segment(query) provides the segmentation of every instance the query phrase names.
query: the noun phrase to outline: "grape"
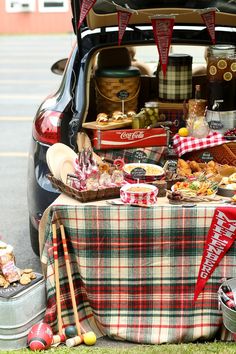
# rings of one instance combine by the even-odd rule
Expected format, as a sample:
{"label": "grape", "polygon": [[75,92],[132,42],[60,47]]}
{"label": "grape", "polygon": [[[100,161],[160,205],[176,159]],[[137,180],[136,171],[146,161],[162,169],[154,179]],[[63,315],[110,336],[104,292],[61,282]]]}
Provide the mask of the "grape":
{"label": "grape", "polygon": [[236,136],[236,128],[231,128],[233,129],[228,129],[224,134],[224,136],[228,137],[232,137]]}

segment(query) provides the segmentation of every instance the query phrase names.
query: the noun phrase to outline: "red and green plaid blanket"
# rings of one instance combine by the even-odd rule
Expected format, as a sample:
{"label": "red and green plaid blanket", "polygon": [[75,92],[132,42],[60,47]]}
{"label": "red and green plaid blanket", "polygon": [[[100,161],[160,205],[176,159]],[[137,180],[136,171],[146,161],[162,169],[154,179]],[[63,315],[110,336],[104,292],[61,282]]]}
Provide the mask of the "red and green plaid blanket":
{"label": "red and green plaid blanket", "polygon": [[[51,223],[56,221],[64,225],[68,245],[80,322],[85,331],[92,330],[99,336],[106,335],[118,339],[148,344],[191,342],[199,340],[223,339],[222,314],[218,308],[217,293],[222,277],[236,277],[236,250],[234,244],[217,267],[197,301],[193,302],[194,292],[206,236],[215,210],[214,206],[199,206],[192,208],[185,208],[177,206],[159,206],[151,208],[144,208],[127,206],[85,205],[78,206],[52,206],[45,232],[45,240],[42,259],[47,262],[47,293],[48,301],[45,319],[57,333],[57,317],[55,295],[54,266]],[[58,231],[59,269],[60,276],[63,325],[73,324],[74,320],[62,245]]]}

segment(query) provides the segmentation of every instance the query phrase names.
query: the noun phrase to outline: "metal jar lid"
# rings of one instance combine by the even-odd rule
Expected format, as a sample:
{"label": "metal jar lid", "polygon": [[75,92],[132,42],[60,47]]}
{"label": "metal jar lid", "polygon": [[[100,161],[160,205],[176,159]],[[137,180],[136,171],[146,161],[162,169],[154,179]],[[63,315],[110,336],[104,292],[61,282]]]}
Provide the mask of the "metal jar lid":
{"label": "metal jar lid", "polygon": [[168,58],[168,66],[171,65],[176,66],[180,66],[184,65],[185,66],[192,65],[192,56],[185,54],[180,54],[176,53],[174,54],[170,54]]}
{"label": "metal jar lid", "polygon": [[152,101],[148,101],[150,102],[145,102],[145,108],[157,108],[159,106],[158,102]]}
{"label": "metal jar lid", "polygon": [[210,55],[217,57],[229,57],[234,56],[236,52],[236,48],[234,45],[222,44],[216,44],[218,45],[214,45],[210,46],[209,51],[210,51]]}

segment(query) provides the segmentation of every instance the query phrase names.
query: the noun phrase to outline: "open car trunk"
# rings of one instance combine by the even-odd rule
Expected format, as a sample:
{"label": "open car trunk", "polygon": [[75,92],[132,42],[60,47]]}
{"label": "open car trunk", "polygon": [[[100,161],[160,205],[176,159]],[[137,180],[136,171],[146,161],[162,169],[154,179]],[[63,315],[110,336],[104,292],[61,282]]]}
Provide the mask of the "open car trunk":
{"label": "open car trunk", "polygon": [[[146,1],[138,0],[130,0],[126,1],[118,0],[114,2],[111,0],[97,0],[96,2],[87,15],[85,25],[92,29],[118,25],[117,24],[117,8],[115,4],[122,6],[125,10],[126,4],[129,9],[137,10],[133,12],[129,22],[130,25],[141,25],[150,24],[150,16],[161,15],[175,15],[175,23],[182,24],[202,24],[201,11],[208,8],[216,8],[215,24],[221,26],[236,26],[236,5],[234,1],[226,0],[158,0],[150,0]],[[77,0],[72,0],[72,7],[75,23],[77,23],[80,16],[80,7]]]}

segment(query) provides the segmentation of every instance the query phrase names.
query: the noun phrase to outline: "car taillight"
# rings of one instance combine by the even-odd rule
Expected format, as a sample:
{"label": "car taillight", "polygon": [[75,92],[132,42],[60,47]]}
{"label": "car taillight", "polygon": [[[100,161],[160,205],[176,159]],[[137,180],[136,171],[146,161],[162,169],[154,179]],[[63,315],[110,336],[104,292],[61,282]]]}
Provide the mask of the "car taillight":
{"label": "car taillight", "polygon": [[43,143],[50,144],[50,145],[59,142],[61,137],[61,121],[64,115],[60,112],[54,111],[44,111],[37,117],[34,123],[33,130],[33,135],[35,139]]}

